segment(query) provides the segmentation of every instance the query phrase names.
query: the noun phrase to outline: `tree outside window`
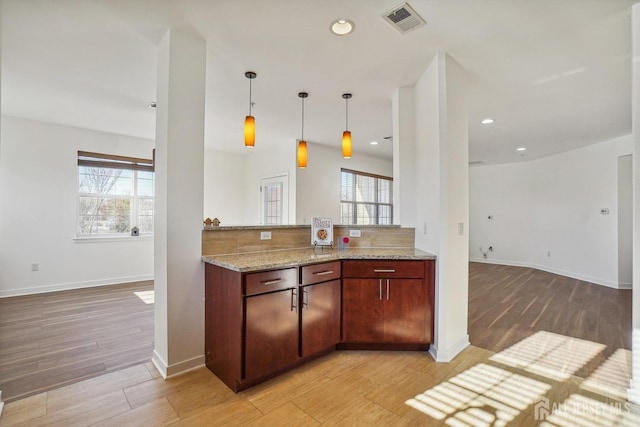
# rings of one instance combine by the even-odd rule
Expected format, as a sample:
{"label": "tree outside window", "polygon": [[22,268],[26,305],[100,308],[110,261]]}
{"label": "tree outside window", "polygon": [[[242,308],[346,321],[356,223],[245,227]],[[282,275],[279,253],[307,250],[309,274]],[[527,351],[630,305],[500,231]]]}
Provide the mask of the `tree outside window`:
{"label": "tree outside window", "polygon": [[89,153],[79,152],[78,163],[78,215],[77,232],[79,236],[114,235],[129,235],[133,226],[138,227],[140,234],[148,234],[153,233],[153,214],[154,172],[149,170],[138,170],[139,165],[128,158],[117,156],[102,155],[98,158],[91,157]]}

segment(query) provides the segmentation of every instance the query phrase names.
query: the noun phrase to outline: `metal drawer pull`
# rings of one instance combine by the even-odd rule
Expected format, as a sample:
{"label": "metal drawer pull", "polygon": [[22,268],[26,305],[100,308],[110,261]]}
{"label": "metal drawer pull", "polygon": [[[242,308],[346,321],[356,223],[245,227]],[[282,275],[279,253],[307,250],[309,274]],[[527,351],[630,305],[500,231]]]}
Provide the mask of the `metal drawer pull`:
{"label": "metal drawer pull", "polygon": [[266,286],[276,284],[282,282],[282,279],[280,278],[277,279],[269,281],[262,281],[262,283]]}
{"label": "metal drawer pull", "polygon": [[394,269],[374,269],[374,273],[394,273],[397,271]]}
{"label": "metal drawer pull", "polygon": [[329,275],[327,274],[332,274],[335,272],[331,270],[328,271],[324,271],[313,273],[316,274],[318,276]]}

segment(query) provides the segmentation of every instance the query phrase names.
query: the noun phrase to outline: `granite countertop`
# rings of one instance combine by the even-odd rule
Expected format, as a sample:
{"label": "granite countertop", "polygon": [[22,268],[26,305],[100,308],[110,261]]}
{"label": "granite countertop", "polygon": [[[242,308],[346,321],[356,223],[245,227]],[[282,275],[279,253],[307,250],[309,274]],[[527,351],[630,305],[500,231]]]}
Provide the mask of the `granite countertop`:
{"label": "granite countertop", "polygon": [[360,259],[364,260],[377,259],[416,260],[436,260],[435,255],[413,248],[357,248],[339,251],[319,248],[315,250],[311,248],[292,249],[222,255],[214,255],[202,256],[202,261],[239,272],[247,272],[305,265],[344,259]]}

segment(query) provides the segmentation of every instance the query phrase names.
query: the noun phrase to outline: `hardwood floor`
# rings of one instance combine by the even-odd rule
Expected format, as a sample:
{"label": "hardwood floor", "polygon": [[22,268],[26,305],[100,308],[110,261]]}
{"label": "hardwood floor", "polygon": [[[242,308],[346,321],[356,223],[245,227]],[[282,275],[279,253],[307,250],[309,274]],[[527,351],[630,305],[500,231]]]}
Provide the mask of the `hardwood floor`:
{"label": "hardwood floor", "polygon": [[142,299],[153,297],[153,281],[108,286],[0,299],[0,389],[5,402],[9,402],[37,393],[148,361],[152,355],[154,334],[154,317],[152,301]]}
{"label": "hardwood floor", "polygon": [[[7,404],[0,422],[0,427],[15,426],[329,426],[430,426],[443,425],[466,426],[533,426],[541,423],[541,405],[548,409],[547,425],[559,427],[580,426],[640,426],[640,414],[634,413],[638,408],[625,405],[615,392],[622,392],[629,382],[622,381],[602,385],[595,379],[584,380],[571,374],[563,365],[552,368],[541,360],[537,372],[530,362],[519,367],[513,354],[500,358],[494,352],[470,346],[449,363],[435,363],[425,352],[389,352],[337,351],[272,380],[236,394],[204,367],[167,380],[160,378],[150,363],[135,366],[36,395]],[[564,412],[554,409],[561,404],[568,406]],[[572,408],[582,408],[571,413]]]}
{"label": "hardwood floor", "polygon": [[[201,368],[167,380],[162,379],[150,362],[120,369],[115,362],[110,373],[35,394],[6,404],[0,422],[0,426],[130,426],[288,425],[367,426],[495,425],[538,426],[546,415],[546,425],[558,427],[640,425],[640,409],[624,401],[630,377],[631,292],[614,290],[531,269],[472,263],[470,267],[469,307],[469,331],[472,344],[449,363],[436,363],[424,352],[337,351],[272,380],[237,394],[233,393],[207,369]],[[27,355],[33,344],[17,338],[21,323],[31,330],[34,319],[21,309],[10,310],[8,326],[0,321],[0,373],[5,342],[17,343]],[[81,332],[73,324],[83,314],[80,303],[58,322],[64,331]],[[42,356],[43,368],[52,368],[54,358]],[[20,367],[19,357],[13,357],[13,368]],[[103,309],[116,310],[105,299]],[[106,324],[96,330],[109,329],[110,321],[102,320]],[[62,359],[71,360],[74,351]]]}
{"label": "hardwood floor", "polygon": [[497,352],[538,331],[543,330],[605,344],[612,352],[618,348],[631,349],[632,290],[619,290],[529,268],[477,263],[469,263],[469,331],[471,344]]}

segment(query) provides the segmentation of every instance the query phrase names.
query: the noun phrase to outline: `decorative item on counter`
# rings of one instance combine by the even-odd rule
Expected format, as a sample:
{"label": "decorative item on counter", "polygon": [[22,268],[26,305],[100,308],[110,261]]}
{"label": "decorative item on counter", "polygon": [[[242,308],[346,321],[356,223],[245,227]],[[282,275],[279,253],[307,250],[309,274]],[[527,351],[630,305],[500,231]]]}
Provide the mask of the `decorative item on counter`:
{"label": "decorative item on counter", "polygon": [[333,249],[333,224],[331,218],[325,218],[315,217],[312,218],[311,235],[311,242],[314,247],[314,254],[317,247],[320,246],[323,252],[325,246],[329,246],[332,251]]}
{"label": "decorative item on counter", "polygon": [[218,218],[214,218],[213,220],[210,218],[206,218],[203,222],[206,230],[206,228],[218,227],[220,224],[221,223],[219,219]]}
{"label": "decorative item on counter", "polygon": [[349,239],[349,237],[344,236],[338,243],[338,250],[341,251],[348,249]]}
{"label": "decorative item on counter", "polygon": [[324,246],[328,246],[333,245],[333,229],[332,218],[325,218],[316,217],[312,218],[311,237],[311,242],[313,245]]}
{"label": "decorative item on counter", "polygon": [[131,236],[139,236],[139,228],[135,226],[131,229]]}

